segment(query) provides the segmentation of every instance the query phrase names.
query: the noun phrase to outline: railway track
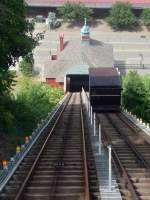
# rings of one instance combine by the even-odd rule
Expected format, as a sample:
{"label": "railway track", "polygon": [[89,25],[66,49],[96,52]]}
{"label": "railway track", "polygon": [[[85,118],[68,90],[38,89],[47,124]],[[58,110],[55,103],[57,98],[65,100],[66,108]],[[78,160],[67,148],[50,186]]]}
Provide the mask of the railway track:
{"label": "railway track", "polygon": [[0,195],[0,200],[28,200],[32,199],[41,200],[65,200],[90,200],[99,199],[99,196],[97,184],[96,171],[88,134],[88,128],[85,126],[83,114],[82,105],[80,94],[73,94],[70,99],[68,103],[62,112],[58,115],[56,120],[46,131],[45,135],[41,137],[37,143],[28,154],[23,161],[13,176]]}
{"label": "railway track", "polygon": [[111,144],[112,148],[112,154],[114,166],[116,170],[117,174],[119,178],[120,189],[123,197],[123,199],[130,200],[150,200],[150,145],[138,132],[136,128],[132,124],[124,115],[120,113],[121,114],[99,114],[98,116],[100,121],[102,125],[102,135],[103,141],[105,145]]}

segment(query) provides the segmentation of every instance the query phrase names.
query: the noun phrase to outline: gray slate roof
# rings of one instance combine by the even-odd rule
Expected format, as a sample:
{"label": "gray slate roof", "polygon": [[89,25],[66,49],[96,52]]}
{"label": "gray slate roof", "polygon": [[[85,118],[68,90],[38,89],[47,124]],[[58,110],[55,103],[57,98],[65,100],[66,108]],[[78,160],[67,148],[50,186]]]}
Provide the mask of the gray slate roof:
{"label": "gray slate roof", "polygon": [[59,60],[53,61],[46,61],[44,67],[44,77],[47,78],[57,78],[55,79],[59,82],[63,82],[64,81],[64,77],[71,68],[76,65],[83,65],[85,64],[89,66],[89,68],[92,67],[113,67],[114,63],[113,56],[113,49],[111,45],[100,42],[95,40],[91,40],[90,45],[87,45],[81,44],[80,40],[74,40],[67,42],[67,43],[64,50],[59,54],[58,59]]}

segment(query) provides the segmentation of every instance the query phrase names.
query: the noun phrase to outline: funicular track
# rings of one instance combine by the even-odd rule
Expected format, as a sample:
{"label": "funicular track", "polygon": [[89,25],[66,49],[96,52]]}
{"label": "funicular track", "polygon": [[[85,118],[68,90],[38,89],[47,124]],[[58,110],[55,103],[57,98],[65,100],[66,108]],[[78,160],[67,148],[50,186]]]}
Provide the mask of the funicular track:
{"label": "funicular track", "polygon": [[111,144],[112,148],[112,157],[115,169],[118,176],[118,180],[120,185],[120,189],[123,197],[123,199],[130,200],[150,200],[150,144],[146,141],[144,139],[139,133],[136,128],[122,113],[118,114],[112,113],[107,114],[99,114],[98,117],[102,125],[102,138],[104,145]]}
{"label": "funicular track", "polygon": [[[96,174],[94,166],[91,162],[92,157],[92,153],[88,146],[88,151],[86,148],[88,140],[85,143],[85,136],[87,139],[87,130],[83,118],[82,101],[79,93],[77,94],[73,94],[68,102],[55,121],[50,130],[48,129],[45,137],[41,137],[34,148],[30,151],[21,164],[13,176],[0,195],[0,200],[28,200],[32,199],[41,200],[63,200],[89,200],[91,196],[94,196],[96,182]],[[94,186],[94,190],[90,185],[91,181]]]}

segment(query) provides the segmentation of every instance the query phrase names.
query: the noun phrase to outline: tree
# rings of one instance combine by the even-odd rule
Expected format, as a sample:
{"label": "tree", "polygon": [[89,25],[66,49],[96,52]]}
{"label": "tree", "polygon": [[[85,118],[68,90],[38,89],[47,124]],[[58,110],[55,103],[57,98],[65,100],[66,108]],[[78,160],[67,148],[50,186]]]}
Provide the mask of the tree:
{"label": "tree", "polygon": [[141,16],[141,18],[146,26],[150,26],[150,8],[147,8],[143,10]]}
{"label": "tree", "polygon": [[27,76],[31,76],[32,75],[34,62],[33,55],[34,54],[30,53],[24,57],[23,56],[23,60],[20,62],[19,67],[19,68],[23,75]]}
{"label": "tree", "polygon": [[145,121],[148,121],[146,122],[150,123],[150,79],[149,75],[146,75],[142,77],[142,80],[144,84],[146,92],[145,99],[145,104],[144,113],[144,117],[143,117]]}
{"label": "tree", "polygon": [[20,81],[18,85],[17,86],[17,90],[15,93],[15,97],[12,93],[11,97],[10,95],[0,96],[0,133],[18,134],[18,133],[22,135],[31,133],[31,132],[35,127],[36,129],[37,124],[39,121],[47,116],[48,112],[50,112],[52,108],[56,105],[63,95],[63,90],[58,88],[52,88],[48,86],[49,85],[37,81],[37,79],[33,79],[32,77],[24,77],[19,80]]}
{"label": "tree", "polygon": [[24,2],[24,0],[1,0],[0,3],[0,89],[0,94],[3,94],[10,86],[13,81],[13,77],[10,77],[9,74],[8,70],[10,66],[15,65],[15,63],[21,55],[23,57],[27,55],[35,47],[37,43],[36,38],[33,37],[32,32],[34,28],[34,24],[25,19],[26,6]]}
{"label": "tree", "polygon": [[82,3],[72,3],[68,2],[64,4],[62,4],[64,5],[59,8],[58,7],[58,11],[61,16],[64,20],[64,21],[73,20],[73,21],[76,20],[81,20],[85,18],[85,16],[88,20],[90,18],[93,12],[93,10],[89,8],[88,8]]}
{"label": "tree", "polygon": [[110,11],[110,14],[108,18],[107,17],[107,22],[115,29],[128,29],[133,28],[136,24],[137,26],[137,20],[134,14],[132,13],[131,6],[129,3],[117,2],[117,4],[116,2]]}
{"label": "tree", "polygon": [[128,109],[130,111],[136,114],[140,117],[144,117],[145,103],[146,90],[142,80],[140,76],[134,71],[132,71],[124,78],[123,83],[123,94],[122,92],[123,103],[124,107]]}

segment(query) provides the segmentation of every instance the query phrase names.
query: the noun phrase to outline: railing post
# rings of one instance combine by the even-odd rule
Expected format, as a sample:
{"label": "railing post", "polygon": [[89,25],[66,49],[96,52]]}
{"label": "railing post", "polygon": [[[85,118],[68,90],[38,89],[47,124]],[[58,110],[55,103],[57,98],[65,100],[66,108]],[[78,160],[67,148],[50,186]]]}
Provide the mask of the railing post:
{"label": "railing post", "polygon": [[99,153],[101,156],[101,124],[99,122]]}
{"label": "railing post", "polygon": [[109,191],[111,191],[112,183],[112,173],[111,160],[111,145],[108,146],[109,160]]}
{"label": "railing post", "polygon": [[96,114],[94,112],[94,136],[96,136]]}
{"label": "railing post", "polygon": [[90,110],[91,114],[90,112],[91,121],[91,126],[93,123],[93,110],[91,105]]}
{"label": "railing post", "polygon": [[88,109],[89,117],[90,119],[91,113],[91,109],[90,102],[89,100]]}
{"label": "railing post", "polygon": [[87,96],[86,98],[86,102],[87,114],[89,111],[89,102]]}

